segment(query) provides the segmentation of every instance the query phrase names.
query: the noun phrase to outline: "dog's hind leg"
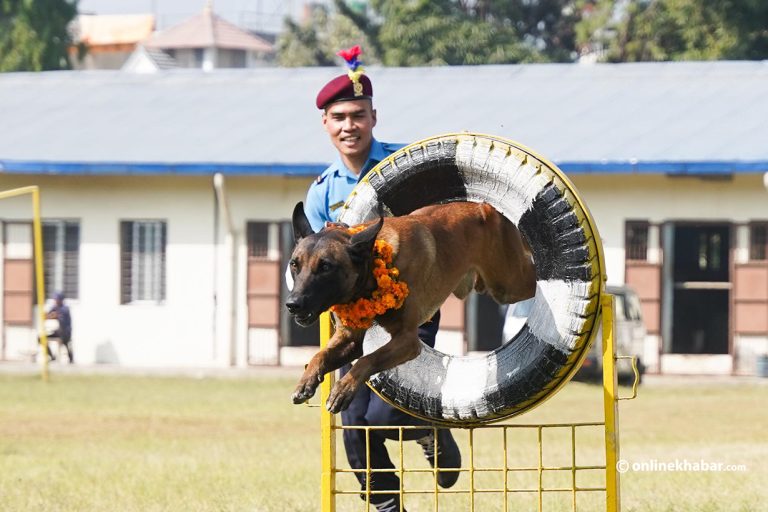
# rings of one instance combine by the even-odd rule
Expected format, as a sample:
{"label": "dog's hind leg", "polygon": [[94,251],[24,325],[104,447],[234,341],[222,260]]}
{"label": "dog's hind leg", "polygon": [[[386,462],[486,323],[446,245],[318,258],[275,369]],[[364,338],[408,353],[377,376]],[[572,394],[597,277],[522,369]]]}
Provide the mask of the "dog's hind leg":
{"label": "dog's hind leg", "polygon": [[417,329],[402,331],[393,336],[388,342],[373,352],[362,357],[354,364],[349,372],[334,385],[326,404],[327,409],[333,413],[337,413],[347,408],[351,402],[358,388],[375,373],[391,368],[415,358],[421,352],[421,342],[418,337]]}
{"label": "dog's hind leg", "polygon": [[316,353],[307,365],[298,385],[292,395],[292,401],[296,404],[305,402],[315,394],[317,386],[321,383],[326,373],[334,371],[362,355],[362,342],[365,330],[352,330],[339,327],[329,341],[325,348]]}

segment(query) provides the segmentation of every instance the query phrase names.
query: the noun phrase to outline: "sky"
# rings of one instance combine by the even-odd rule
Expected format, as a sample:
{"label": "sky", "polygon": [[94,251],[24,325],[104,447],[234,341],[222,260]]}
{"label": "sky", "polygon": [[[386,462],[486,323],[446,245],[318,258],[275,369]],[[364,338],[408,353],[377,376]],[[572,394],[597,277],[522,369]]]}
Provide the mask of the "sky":
{"label": "sky", "polygon": [[[306,0],[213,0],[214,12],[226,19],[244,28],[275,33],[281,29],[284,17],[288,15],[297,18],[301,13]],[[136,14],[155,13],[158,29],[163,29],[180,22],[199,13],[206,4],[206,0],[79,0],[79,11],[83,14]],[[315,1],[315,3],[328,3],[328,0]]]}

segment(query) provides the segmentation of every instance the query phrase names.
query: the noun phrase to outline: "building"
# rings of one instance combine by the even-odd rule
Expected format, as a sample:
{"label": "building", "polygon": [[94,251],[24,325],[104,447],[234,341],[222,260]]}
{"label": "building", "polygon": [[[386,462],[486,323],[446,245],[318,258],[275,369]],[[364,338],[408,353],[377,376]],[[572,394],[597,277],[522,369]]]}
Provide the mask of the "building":
{"label": "building", "polygon": [[[222,366],[304,361],[313,336],[298,330],[283,313],[281,276],[291,241],[288,221],[294,203],[302,199],[310,182],[334,156],[313,103],[317,89],[340,70],[263,68],[205,73],[183,70],[144,75],[62,72],[0,75],[0,190],[31,184],[41,186],[49,288],[66,289],[72,306],[77,357],[81,363],[105,362],[137,366]],[[570,65],[566,64],[424,68],[371,68],[379,113],[376,134],[381,140],[412,141],[437,134],[466,130],[504,136],[521,142],[556,162],[573,180],[593,214],[604,242],[610,284],[629,284],[639,291],[649,333],[643,356],[649,370],[670,373],[753,374],[757,355],[768,353],[768,192],[763,184],[768,155],[762,129],[768,114],[768,67],[762,62]],[[31,308],[29,205],[22,199],[0,201],[3,238],[2,354],[6,360],[27,357],[35,348]],[[489,307],[469,311],[453,299],[446,307],[439,343],[448,351],[489,349],[502,340],[477,338],[499,315],[474,324],[466,320]]]}
{"label": "building", "polygon": [[[148,14],[112,15],[99,15],[79,14],[72,24],[72,31],[74,35],[75,44],[70,51],[70,60],[75,69],[120,69],[143,40],[147,39],[153,33],[155,25],[154,15]],[[83,56],[79,55],[79,46],[85,47],[86,52]]]}
{"label": "building", "polygon": [[275,46],[263,38],[247,31],[213,13],[211,2],[208,2],[201,13],[155,34],[143,43],[145,48],[152,50],[161,50],[176,61],[179,67],[202,69],[208,71],[220,68],[249,68],[269,65],[275,58]]}

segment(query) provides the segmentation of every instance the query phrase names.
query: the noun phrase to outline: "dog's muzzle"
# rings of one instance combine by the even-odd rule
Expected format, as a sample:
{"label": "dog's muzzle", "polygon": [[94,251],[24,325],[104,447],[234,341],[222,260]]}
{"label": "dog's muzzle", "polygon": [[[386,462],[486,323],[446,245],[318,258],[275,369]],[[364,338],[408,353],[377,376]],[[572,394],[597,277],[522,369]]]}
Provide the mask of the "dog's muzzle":
{"label": "dog's muzzle", "polygon": [[304,327],[309,326],[317,320],[318,314],[313,312],[304,310],[304,305],[294,298],[289,296],[288,300],[285,304],[288,311],[294,318],[298,324]]}

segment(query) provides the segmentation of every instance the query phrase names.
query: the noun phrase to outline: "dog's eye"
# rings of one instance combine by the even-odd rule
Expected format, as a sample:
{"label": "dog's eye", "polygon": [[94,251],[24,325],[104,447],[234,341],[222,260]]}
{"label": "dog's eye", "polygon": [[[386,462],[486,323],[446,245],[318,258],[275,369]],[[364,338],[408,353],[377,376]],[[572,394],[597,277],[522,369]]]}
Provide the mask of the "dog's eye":
{"label": "dog's eye", "polygon": [[321,261],[318,266],[318,272],[326,272],[330,271],[333,267],[329,262],[325,261]]}
{"label": "dog's eye", "polygon": [[297,271],[298,267],[298,264],[296,260],[293,259],[289,261],[289,266],[291,270],[296,271]]}

